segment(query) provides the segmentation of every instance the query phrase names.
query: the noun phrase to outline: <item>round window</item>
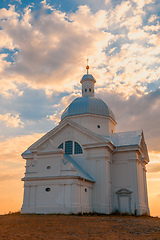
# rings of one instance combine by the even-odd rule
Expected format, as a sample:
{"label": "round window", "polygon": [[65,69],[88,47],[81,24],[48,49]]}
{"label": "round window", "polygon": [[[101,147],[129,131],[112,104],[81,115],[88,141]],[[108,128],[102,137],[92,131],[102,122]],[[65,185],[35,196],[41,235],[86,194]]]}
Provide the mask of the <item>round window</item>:
{"label": "round window", "polygon": [[44,189],[47,191],[45,192],[48,192],[52,189],[49,188]]}
{"label": "round window", "polygon": [[51,166],[47,166],[47,169],[51,169]]}
{"label": "round window", "polygon": [[100,128],[100,125],[97,125],[97,128]]}

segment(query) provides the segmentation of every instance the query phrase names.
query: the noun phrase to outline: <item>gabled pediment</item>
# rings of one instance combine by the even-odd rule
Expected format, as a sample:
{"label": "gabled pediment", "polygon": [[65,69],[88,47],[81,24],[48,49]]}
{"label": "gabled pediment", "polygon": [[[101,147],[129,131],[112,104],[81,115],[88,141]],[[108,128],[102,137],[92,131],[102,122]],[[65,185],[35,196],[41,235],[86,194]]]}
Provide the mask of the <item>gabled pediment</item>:
{"label": "gabled pediment", "polygon": [[45,154],[50,154],[48,153],[56,154],[63,153],[63,150],[55,147],[51,139],[50,139],[47,141],[43,144],[42,144],[40,148],[38,148],[38,152],[37,153],[42,155]]}
{"label": "gabled pediment", "polygon": [[[51,149],[52,145],[51,141],[47,147],[47,143],[48,141],[58,137],[61,133],[62,136],[65,131],[65,137],[67,134],[67,130],[70,131],[74,130],[76,135],[78,136],[78,134],[87,138],[90,139],[90,142],[95,143],[104,143],[104,138],[98,135],[87,129],[75,122],[69,119],[66,119],[66,120],[62,122],[56,127],[46,134],[36,142],[28,148],[32,151],[34,151],[39,148],[43,150],[43,146],[45,146],[49,149]],[[55,140],[54,141],[55,143]],[[54,144],[53,145],[54,147]],[[57,150],[57,147],[56,148]]]}

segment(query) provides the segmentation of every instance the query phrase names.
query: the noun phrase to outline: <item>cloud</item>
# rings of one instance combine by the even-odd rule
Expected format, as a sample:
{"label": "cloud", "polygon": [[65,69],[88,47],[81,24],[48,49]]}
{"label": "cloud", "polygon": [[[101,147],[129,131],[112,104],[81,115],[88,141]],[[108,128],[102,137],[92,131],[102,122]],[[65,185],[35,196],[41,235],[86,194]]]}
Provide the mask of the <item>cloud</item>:
{"label": "cloud", "polygon": [[62,97],[59,103],[60,104],[55,104],[53,108],[54,110],[54,114],[50,115],[47,115],[46,117],[48,121],[54,121],[56,125],[57,124],[59,123],[61,119],[61,115],[62,113],[65,109],[75,98],[80,97],[81,97],[81,95],[78,91],[77,93],[74,93],[67,96]]}
{"label": "cloud", "polygon": [[148,22],[150,22],[150,23],[156,20],[157,20],[158,16],[157,18],[157,15],[153,15],[149,18]]}
{"label": "cloud", "polygon": [[[95,91],[97,96],[103,99],[112,110],[115,115],[117,123],[116,131],[127,131],[143,129],[146,142],[150,151],[155,151],[159,152],[160,148],[160,129],[159,125],[160,113],[160,89],[155,90],[143,95],[139,96],[135,94],[131,96],[127,99],[125,99],[123,94],[121,93],[115,95],[115,92],[109,89],[105,88],[100,88]],[[126,90],[127,92],[127,87]]]}
{"label": "cloud", "polygon": [[158,179],[156,178],[160,179],[160,148],[159,151],[149,151],[150,162],[147,166],[147,170],[149,174],[148,177],[151,179]]}
{"label": "cloud", "polygon": [[46,0],[42,0],[44,1],[41,1],[41,5],[42,4],[44,9],[49,9],[53,11],[54,9],[54,8],[50,6],[50,5],[46,3]]}
{"label": "cloud", "polygon": [[54,124],[58,124],[59,123],[61,114],[57,113],[57,111],[54,111],[56,112],[52,115],[47,115],[46,118],[48,121],[52,121],[56,123]]}
{"label": "cloud", "polygon": [[0,172],[0,181],[2,182],[3,181],[7,181],[20,180],[20,174],[15,173],[17,174],[1,174]]}
{"label": "cloud", "polygon": [[43,87],[49,85],[54,87],[54,89],[60,90],[63,82],[64,87],[67,88],[71,85],[75,84],[75,78],[78,74],[77,73],[85,62],[87,56],[98,54],[102,50],[109,40],[113,38],[112,34],[105,32],[101,30],[105,23],[105,11],[100,11],[94,15],[92,14],[87,6],[81,6],[76,13],[72,13],[68,15],[59,11],[54,10],[51,14],[47,15],[43,11],[37,20],[33,19],[33,14],[30,8],[26,10],[20,21],[18,17],[13,19],[8,18],[4,21],[1,22],[1,26],[5,35],[14,42],[15,45],[18,50],[18,53],[14,63],[9,66],[3,68],[8,71],[8,76],[5,76],[5,70],[1,72],[2,79],[8,78],[13,81],[19,81],[28,83],[31,87]]}
{"label": "cloud", "polygon": [[[1,46],[15,51],[14,62],[7,62],[5,55],[1,56],[1,63],[2,68],[0,73],[2,90],[3,94],[11,94],[9,90],[13,89],[18,95],[19,91],[15,83],[20,83],[24,82],[33,88],[45,88],[46,94],[50,94],[54,91],[72,91],[73,86],[78,84],[80,77],[84,72],[85,63],[86,58],[90,58],[91,72],[100,80],[96,84],[103,85],[106,81],[110,83],[110,88],[118,90],[115,86],[117,84],[122,92],[126,92],[123,82],[130,86],[130,91],[126,94],[131,95],[135,93],[135,87],[138,81],[141,86],[138,87],[140,91],[145,92],[146,90],[145,84],[156,80],[159,75],[160,63],[157,56],[160,54],[160,47],[158,37],[159,26],[154,21],[156,14],[150,14],[149,19],[149,25],[143,26],[143,19],[146,11],[142,8],[153,1],[125,1],[115,5],[112,2],[112,8],[110,11],[102,10],[92,13],[89,7],[85,5],[79,6],[76,12],[65,13],[55,9],[44,1],[41,1],[43,7],[38,17],[34,19],[34,10],[29,6],[25,8],[23,14],[16,13],[14,6],[10,6],[9,10],[3,9],[1,12],[3,17],[1,23],[2,30],[0,32],[3,40]],[[117,72],[124,67],[124,72],[117,77]],[[44,9],[50,9],[50,14],[46,13]],[[6,87],[6,80],[9,84]]]}
{"label": "cloud", "polygon": [[149,173],[159,173],[160,171],[160,163],[153,163],[149,164],[149,166],[147,168]]}
{"label": "cloud", "polygon": [[0,141],[0,150],[1,148],[0,155],[1,162],[0,167],[0,190],[3,194],[0,195],[0,213],[5,213],[9,211],[9,210],[13,211],[17,211],[21,207],[23,199],[23,184],[21,180],[21,179],[24,175],[25,169],[25,160],[21,158],[21,153],[22,153],[33,143],[40,138],[43,134],[34,134],[32,135],[28,135],[18,136],[13,138],[9,138],[3,141]]}
{"label": "cloud", "polygon": [[3,141],[0,141],[0,150],[1,148],[0,157],[1,161],[4,165],[4,162],[6,167],[5,170],[8,171],[12,171],[12,170],[11,166],[15,166],[14,168],[18,167],[13,164],[18,163],[23,163],[23,161],[21,157],[21,155],[26,149],[43,135],[42,133],[40,134],[36,133],[32,135],[16,136],[18,137],[9,138]]}
{"label": "cloud", "polygon": [[8,10],[4,8],[0,9],[0,18],[2,21],[7,18],[8,19],[15,19],[20,16],[15,10],[15,6],[13,5],[8,5],[10,6],[9,10]]}
{"label": "cloud", "polygon": [[129,32],[128,37],[130,40],[141,39],[142,40],[144,38],[148,38],[149,36],[148,35],[144,30],[138,29],[139,30],[135,30],[131,32]]}
{"label": "cloud", "polygon": [[[97,93],[107,99],[113,107],[119,125],[118,129],[129,128],[143,128],[147,133],[147,141],[151,133],[151,139],[159,142],[158,138],[159,126],[158,128],[159,94],[158,89],[154,92],[148,93],[149,87],[153,82],[157,89],[160,70],[160,62],[158,56],[160,53],[160,48],[158,31],[159,25],[153,21],[157,13],[148,13],[147,7],[153,7],[152,1],[138,1],[125,1],[116,4],[110,0],[112,7],[111,11],[99,10],[93,13],[87,5],[79,6],[78,11],[68,13],[57,10],[43,1],[43,7],[38,17],[34,19],[34,10],[30,6],[25,9],[23,14],[17,14],[14,7],[10,6],[9,10],[3,9],[2,13],[3,17],[1,24],[2,29],[1,33],[4,37],[4,46],[15,51],[16,55],[13,64],[6,60],[6,55],[1,55],[1,85],[2,93],[9,97],[14,96],[13,92],[20,95],[15,102],[17,107],[17,111],[20,115],[24,124],[25,123],[30,130],[32,126],[36,132],[36,128],[32,122],[40,120],[42,127],[45,120],[57,122],[62,111],[68,103],[67,99],[71,99],[78,96],[80,87],[79,81],[85,70],[86,58],[89,57],[90,71],[97,80]],[[22,90],[19,86],[23,83],[27,83],[31,88],[37,88],[37,91],[44,89],[50,100],[53,95],[56,100],[50,103],[45,100],[38,106],[39,97],[36,93],[37,101],[33,99],[27,89]],[[148,14],[147,24],[143,25],[145,14]],[[155,125],[155,130],[148,128],[153,121]],[[46,13],[45,8],[50,8],[50,14]],[[147,117],[147,110],[152,113]],[[55,106],[57,100],[60,106]],[[123,122],[126,117],[128,123]],[[153,145],[149,139],[149,146]],[[155,149],[159,149],[157,143]],[[107,93],[111,100],[106,97]],[[32,101],[34,106],[30,107]],[[58,94],[63,91],[63,95]]]}
{"label": "cloud", "polygon": [[14,0],[17,1],[21,4],[22,4],[21,0]]}
{"label": "cloud", "polygon": [[154,0],[133,0],[133,3],[134,1],[137,5],[138,9],[142,9],[146,4],[154,3]]}
{"label": "cloud", "polygon": [[4,115],[0,114],[0,121],[4,121],[6,126],[9,127],[14,128],[21,127],[25,127],[23,126],[24,124],[20,119],[18,114],[5,113],[7,114]]}
{"label": "cloud", "polygon": [[[12,37],[11,39],[5,32],[1,30],[0,33],[0,40],[1,38],[0,45],[0,50],[2,48],[6,48],[12,50],[13,50],[15,46],[14,45],[12,41]],[[1,54],[1,58],[3,58],[6,56],[2,55]]]}

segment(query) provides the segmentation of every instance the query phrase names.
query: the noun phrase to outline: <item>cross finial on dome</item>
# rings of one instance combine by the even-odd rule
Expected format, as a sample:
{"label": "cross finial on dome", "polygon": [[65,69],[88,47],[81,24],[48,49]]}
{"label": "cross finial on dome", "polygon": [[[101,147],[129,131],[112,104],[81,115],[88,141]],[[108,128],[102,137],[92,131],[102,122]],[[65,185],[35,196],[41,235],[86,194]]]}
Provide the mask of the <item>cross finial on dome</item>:
{"label": "cross finial on dome", "polygon": [[87,59],[87,65],[86,67],[87,71],[87,75],[88,73],[89,68],[88,63],[89,59]]}

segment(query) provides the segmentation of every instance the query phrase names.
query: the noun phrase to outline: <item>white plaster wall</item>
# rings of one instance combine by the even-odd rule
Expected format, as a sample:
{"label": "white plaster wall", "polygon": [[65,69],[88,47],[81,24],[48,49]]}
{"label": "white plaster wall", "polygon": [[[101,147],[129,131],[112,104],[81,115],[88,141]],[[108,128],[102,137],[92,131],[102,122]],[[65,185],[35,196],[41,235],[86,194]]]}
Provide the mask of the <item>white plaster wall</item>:
{"label": "white plaster wall", "polygon": [[96,182],[93,189],[92,190],[92,197],[93,211],[98,212],[109,213],[112,211],[111,194],[111,179],[109,175],[108,177],[108,171],[110,175],[111,168],[110,170],[111,164],[109,161],[110,157],[105,157],[109,155],[111,155],[110,154],[106,148],[102,147],[103,148],[98,148],[88,149],[87,152],[87,159],[86,164],[85,162],[87,172],[91,175]]}
{"label": "white plaster wall", "polygon": [[[61,169],[61,162],[62,162],[61,158],[61,154],[57,155],[59,154],[55,155],[54,154],[52,155],[47,155],[37,156],[36,158],[36,162],[34,161],[32,161],[33,164],[28,163],[28,159],[26,162],[27,167],[26,170],[25,176],[28,177],[37,177],[42,176],[40,177],[47,176],[56,176],[60,175]],[[50,168],[51,169],[47,169],[48,165]]]}
{"label": "white plaster wall", "polygon": [[85,134],[78,130],[74,128],[69,126],[68,124],[63,130],[59,131],[59,133],[55,135],[51,138],[53,143],[55,147],[57,147],[62,143],[66,141],[72,140],[70,141],[76,141],[82,146],[83,143],[88,144],[95,143],[95,139],[94,139],[90,136],[86,134]]}
{"label": "white plaster wall", "polygon": [[[53,156],[49,155],[47,156],[43,155],[45,156],[38,156],[36,168],[37,168],[38,175],[41,176],[58,176],[60,175],[61,165],[61,155],[55,155],[57,156],[51,155]],[[48,166],[52,167],[49,169],[47,169]]]}
{"label": "white plaster wall", "polygon": [[[131,212],[133,213],[137,212],[137,214],[141,214],[145,212],[148,212],[149,210],[147,206],[147,195],[145,195],[146,191],[145,192],[146,187],[145,180],[144,180],[146,176],[145,175],[143,167],[139,160],[137,158],[138,155],[136,151],[128,151],[124,152],[118,152],[114,154],[113,159],[113,201],[114,205],[113,208],[114,210],[118,209],[118,197],[116,193],[116,191],[120,189],[125,188],[131,191],[132,191],[131,195]],[[121,196],[122,211],[123,210],[128,209],[128,201],[127,196]]]}
{"label": "white plaster wall", "polygon": [[[46,213],[44,214],[51,213],[69,213],[88,212],[92,211],[91,204],[91,193],[92,183],[84,182],[80,180],[60,180],[32,181],[25,183],[25,196],[23,204],[21,211],[23,213]],[[47,193],[45,189],[49,187],[51,190]],[[85,187],[88,190],[85,193]]]}
{"label": "white plaster wall", "polygon": [[[129,172],[131,185],[130,190],[133,191],[131,195],[131,210],[133,214],[134,214],[136,210],[138,214],[139,199],[138,186],[137,166],[137,160],[136,155],[135,153],[135,158],[131,159],[130,158],[128,162],[129,164],[129,168],[130,168]],[[132,156],[133,156],[132,152],[131,155]]]}
{"label": "white plaster wall", "polygon": [[[90,212],[92,211],[91,196],[91,188],[87,187],[83,185],[79,185],[79,189],[80,199],[79,197],[80,202],[79,203],[82,214],[84,212]],[[85,190],[86,188],[86,192]]]}
{"label": "white plaster wall", "polygon": [[[104,135],[109,135],[113,132],[115,132],[115,123],[110,118],[110,117],[101,116],[99,115],[87,114],[83,115],[85,114],[81,115],[73,116],[68,117],[68,118],[93,132],[97,134]],[[100,125],[100,128],[96,127],[99,125]]]}
{"label": "white plaster wall", "polygon": [[[89,81],[85,80],[84,82],[83,80],[82,89],[82,95],[83,97],[88,96],[94,96],[94,82],[90,80]],[[91,92],[90,93],[89,88],[91,88]],[[85,89],[87,89],[87,92],[85,92]]]}
{"label": "white plaster wall", "polygon": [[130,177],[129,166],[128,161],[121,161],[123,162],[118,162],[117,164],[117,161],[114,165],[114,178],[115,190],[117,190],[121,188],[130,188],[131,186],[130,181]]}
{"label": "white plaster wall", "polygon": [[137,162],[137,167],[138,183],[138,187],[139,203],[139,214],[148,213],[149,213],[148,199],[147,196],[146,173],[145,168],[142,162],[138,161]]}
{"label": "white plaster wall", "polygon": [[[136,160],[136,153],[131,151],[127,151],[125,152],[116,152],[113,156],[112,174],[113,180],[113,192],[112,196],[113,200],[113,212],[114,210],[118,210],[120,211],[118,204],[118,195],[116,194],[117,190],[123,189],[127,189],[131,191],[132,191],[131,196],[131,211],[133,211],[133,210],[138,203],[137,200],[138,196],[136,196],[137,191],[137,187]],[[126,212],[129,207],[128,196],[122,196],[120,197],[121,211],[122,211]]]}

